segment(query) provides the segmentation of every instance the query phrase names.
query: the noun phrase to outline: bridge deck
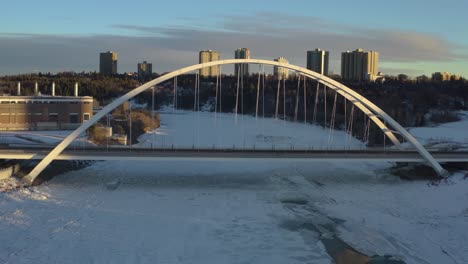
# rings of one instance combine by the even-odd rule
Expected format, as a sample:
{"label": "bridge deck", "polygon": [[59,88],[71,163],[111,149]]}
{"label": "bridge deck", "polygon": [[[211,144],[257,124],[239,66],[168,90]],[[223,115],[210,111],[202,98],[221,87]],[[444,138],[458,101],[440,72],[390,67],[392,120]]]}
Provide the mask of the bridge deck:
{"label": "bridge deck", "polygon": [[[374,160],[400,162],[423,162],[425,161],[417,151],[394,151],[372,150],[264,150],[216,149],[162,149],[130,148],[126,147],[118,148],[104,148],[88,147],[85,149],[67,149],[57,157],[57,160],[146,160],[183,159],[187,160],[206,159],[288,159],[321,160]],[[7,147],[9,148],[0,148],[0,159],[28,159],[39,160],[44,158],[52,148],[46,147],[24,148]],[[468,152],[430,152],[438,162],[468,162]]]}

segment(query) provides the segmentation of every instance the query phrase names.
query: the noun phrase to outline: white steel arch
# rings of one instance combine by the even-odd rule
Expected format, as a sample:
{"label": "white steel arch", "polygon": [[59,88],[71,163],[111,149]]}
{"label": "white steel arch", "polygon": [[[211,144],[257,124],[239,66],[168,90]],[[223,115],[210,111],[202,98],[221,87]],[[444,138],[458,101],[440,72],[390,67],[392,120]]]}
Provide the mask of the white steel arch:
{"label": "white steel arch", "polygon": [[81,134],[113,110],[128,100],[148,89],[177,76],[198,70],[207,67],[232,64],[260,64],[288,68],[319,82],[334,90],[351,102],[368,116],[385,134],[396,146],[400,146],[400,143],[393,133],[382,121],[383,120],[414,146],[419,153],[439,175],[445,177],[447,173],[425,148],[407,131],[381,109],[371,102],[353,90],[338,82],[325,76],[296,65],[267,60],[253,59],[229,59],[209,62],[190,66],[171,72],[142,85],[136,88],[112,102],[95,115],[91,119],[84,123],[69,135],[48,154],[28,175],[23,178],[23,182],[31,185],[41,172],[67,147]]}

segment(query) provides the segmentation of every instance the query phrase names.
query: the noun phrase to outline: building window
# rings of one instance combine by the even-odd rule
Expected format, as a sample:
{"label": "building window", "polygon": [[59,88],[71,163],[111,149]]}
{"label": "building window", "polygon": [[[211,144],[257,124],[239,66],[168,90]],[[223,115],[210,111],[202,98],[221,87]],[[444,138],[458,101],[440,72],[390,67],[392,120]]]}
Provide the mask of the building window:
{"label": "building window", "polygon": [[58,113],[49,113],[49,120],[47,121],[52,122],[57,122],[58,120]]}
{"label": "building window", "polygon": [[84,115],[83,113],[83,119],[84,121],[88,121],[90,118],[90,114],[89,113],[85,113]]}
{"label": "building window", "polygon": [[78,114],[74,113],[71,113],[70,116],[70,123],[79,123]]}

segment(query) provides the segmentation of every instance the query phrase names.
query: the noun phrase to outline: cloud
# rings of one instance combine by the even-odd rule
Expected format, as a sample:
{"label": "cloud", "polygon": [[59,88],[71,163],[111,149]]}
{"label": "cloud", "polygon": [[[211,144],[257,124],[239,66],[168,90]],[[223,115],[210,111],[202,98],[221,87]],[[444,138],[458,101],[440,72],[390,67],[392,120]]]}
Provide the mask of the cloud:
{"label": "cloud", "polygon": [[234,48],[247,47],[251,49],[253,57],[271,59],[281,56],[287,57],[292,64],[305,65],[305,54],[307,49],[322,48],[331,51],[331,67],[335,72],[339,72],[339,60],[342,51],[360,48],[379,51],[381,63],[442,62],[454,61],[464,55],[457,54],[456,50],[462,50],[467,48],[449,42],[441,37],[426,33],[389,29],[374,29],[340,24],[313,17],[306,17],[267,13],[260,13],[253,16],[239,16],[213,17],[211,24],[197,24],[195,20],[188,26],[166,26],[112,25],[113,29],[123,32],[119,35],[60,36],[33,34],[0,34],[0,56],[1,60],[0,73],[30,72],[34,69],[53,72],[67,70],[98,70],[99,51],[114,50],[119,52],[119,72],[135,71],[138,62],[144,60],[153,62],[153,68],[157,71],[167,71],[198,62],[198,50],[211,49],[220,51],[223,58],[233,58]]}

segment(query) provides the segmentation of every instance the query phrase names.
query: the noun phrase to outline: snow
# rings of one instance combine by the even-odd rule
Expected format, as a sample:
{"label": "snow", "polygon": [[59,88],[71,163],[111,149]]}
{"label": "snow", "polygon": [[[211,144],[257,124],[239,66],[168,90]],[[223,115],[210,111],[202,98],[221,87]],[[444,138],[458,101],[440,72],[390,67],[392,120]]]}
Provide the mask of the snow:
{"label": "snow", "polygon": [[256,120],[254,116],[238,115],[237,121],[235,115],[222,113],[178,111],[174,112],[170,109],[160,112],[161,126],[152,133],[148,133],[140,137],[138,146],[146,147],[203,148],[228,148],[257,149],[355,149],[366,148],[364,143],[351,137],[343,131],[333,131],[331,134],[329,129],[314,125],[277,120],[273,118],[260,118]]}
{"label": "snow", "polygon": [[[1,212],[0,231],[3,240],[0,254],[6,262],[23,263],[52,261],[63,263],[101,262],[112,263],[299,263],[311,256],[324,259],[324,263],[330,263],[322,248],[312,249],[305,245],[300,234],[278,228],[280,218],[289,216],[275,199],[274,190],[268,183],[268,175],[254,173],[269,166],[240,170],[243,174],[208,175],[203,173],[208,165],[189,162],[182,164],[150,163],[142,162],[135,168],[131,162],[104,162],[80,171],[68,173],[40,187],[4,194],[0,203]],[[239,167],[228,162],[222,165],[228,172]],[[174,173],[173,166],[185,168],[180,172]],[[114,191],[116,178],[120,182]]]}
{"label": "snow", "polygon": [[[468,239],[468,187],[468,180],[463,179],[466,172],[460,172],[436,186],[426,181],[407,182],[399,179],[388,172],[390,164],[385,162],[277,161],[259,160],[246,162],[238,161],[144,161],[98,162],[84,169],[63,174],[40,186],[0,193],[0,263],[194,263],[333,263],[320,239],[336,236],[368,256],[390,254],[410,263],[468,263],[468,251],[465,243]],[[180,112],[175,115],[168,111],[161,113],[162,128],[142,136],[139,145],[148,146],[152,144],[203,147],[235,147],[278,148],[363,147],[361,143],[335,131],[333,140],[329,140],[329,131],[323,128],[271,119],[257,120],[253,117],[239,116],[236,124],[233,115],[219,114],[215,123],[213,113],[200,113]],[[463,134],[459,130],[465,130],[464,120],[451,125],[450,135]],[[425,128],[424,135],[439,137],[448,132],[435,128]],[[314,228],[301,227],[300,223],[310,224]],[[302,201],[295,205],[286,201]],[[196,120],[205,125],[196,126]]]}
{"label": "snow", "polygon": [[381,255],[388,254],[400,257],[408,263],[468,263],[468,251],[464,243],[468,238],[468,234],[464,232],[468,227],[468,206],[462,202],[468,198],[468,181],[463,179],[463,174],[459,173],[436,187],[425,182],[408,182],[396,180],[392,177],[385,178],[384,175],[377,179],[372,171],[360,181],[356,179],[340,182],[340,179],[313,179],[324,184],[327,188],[314,188],[313,197],[317,206],[327,215],[346,221],[338,227],[341,237],[357,249],[370,255],[377,254]]}
{"label": "snow", "polygon": [[433,127],[423,127],[411,128],[409,129],[410,133],[418,139],[422,143],[426,145],[431,148],[437,149],[460,150],[468,150],[468,111],[461,111],[457,113],[461,119],[460,121],[441,124]]}
{"label": "snow", "polygon": [[[52,145],[56,145],[61,142],[64,138],[73,132],[72,130],[62,130],[58,131],[0,131],[0,144],[10,144],[33,145],[39,144]],[[88,141],[86,136],[82,135],[74,141],[71,145],[74,146],[80,146],[84,144],[88,145],[93,144]]]}

